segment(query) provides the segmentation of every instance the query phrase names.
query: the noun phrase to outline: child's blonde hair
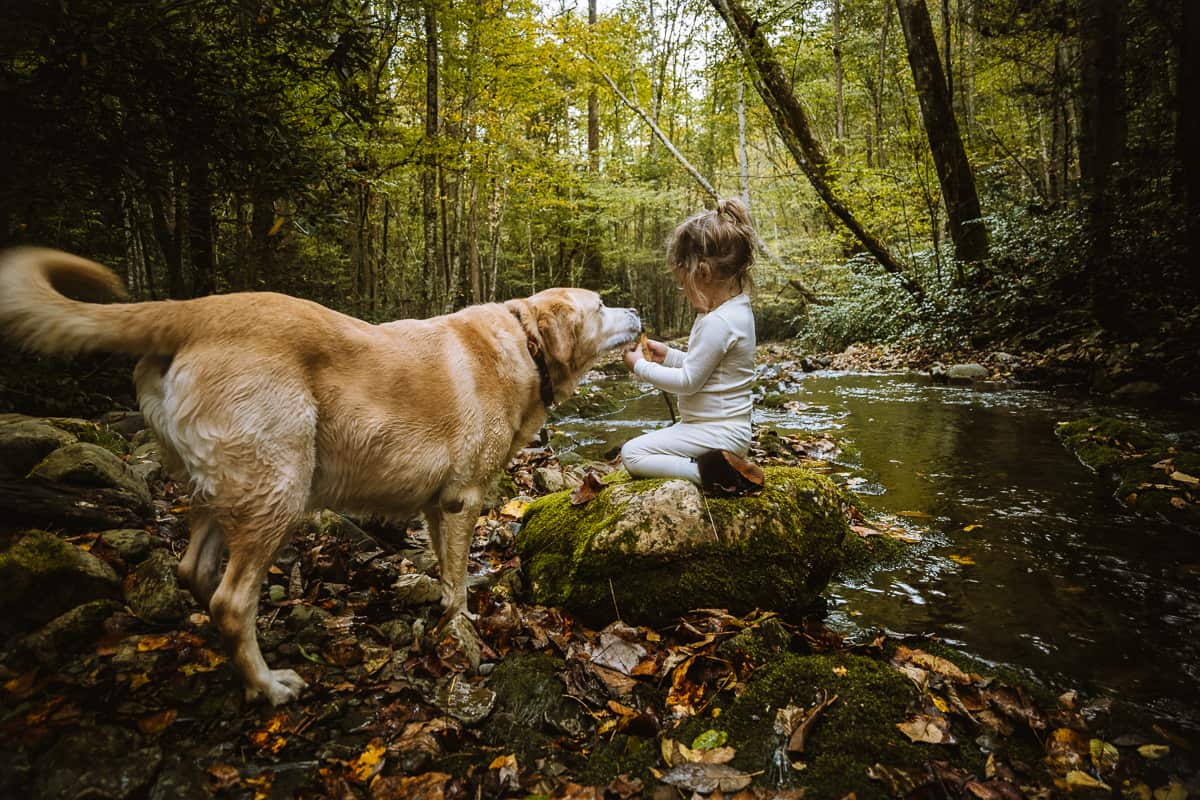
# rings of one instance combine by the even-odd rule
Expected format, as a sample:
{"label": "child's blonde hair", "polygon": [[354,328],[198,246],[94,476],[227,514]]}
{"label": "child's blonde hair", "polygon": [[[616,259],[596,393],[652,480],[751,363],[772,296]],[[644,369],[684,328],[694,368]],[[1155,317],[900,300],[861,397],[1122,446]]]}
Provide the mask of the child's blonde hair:
{"label": "child's blonde hair", "polygon": [[680,223],[673,232],[668,249],[668,263],[684,282],[694,287],[718,280],[737,280],[740,289],[747,289],[748,271],[755,261],[757,237],[746,203],[739,197],[719,199],[716,209],[699,212]]}

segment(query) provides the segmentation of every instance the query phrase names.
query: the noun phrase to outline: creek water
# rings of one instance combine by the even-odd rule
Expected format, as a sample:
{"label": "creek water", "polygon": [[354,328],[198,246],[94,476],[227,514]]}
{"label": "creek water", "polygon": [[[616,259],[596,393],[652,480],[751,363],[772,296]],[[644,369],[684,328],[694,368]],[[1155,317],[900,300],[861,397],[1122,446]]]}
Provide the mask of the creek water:
{"label": "creek water", "polygon": [[[1093,413],[1130,414],[1046,391],[1014,388],[983,389],[933,385],[922,375],[817,372],[778,387],[794,401],[787,410],[756,408],[754,422],[786,432],[823,432],[848,445],[831,475],[857,493],[865,513],[894,518],[920,537],[902,563],[830,586],[831,624],[845,633],[865,635],[880,628],[907,633],[931,633],[980,658],[1022,670],[1058,689],[1076,688],[1090,695],[1108,693],[1189,726],[1200,726],[1200,536],[1161,521],[1131,514],[1111,497],[1113,486],[1081,465],[1054,437],[1054,424]],[[570,418],[555,426],[573,439],[581,455],[596,458],[643,430],[669,423],[663,397],[649,390],[616,412],[590,419]],[[1181,420],[1153,419],[1168,429],[1180,430]],[[780,375],[760,369],[760,385]]]}

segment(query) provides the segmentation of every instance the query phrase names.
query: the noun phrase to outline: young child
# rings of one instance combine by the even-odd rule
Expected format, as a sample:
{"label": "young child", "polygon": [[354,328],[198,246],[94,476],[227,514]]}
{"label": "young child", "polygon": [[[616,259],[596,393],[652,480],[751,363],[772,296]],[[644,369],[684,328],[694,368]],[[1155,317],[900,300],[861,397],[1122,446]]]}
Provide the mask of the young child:
{"label": "young child", "polygon": [[[676,227],[667,253],[670,267],[691,305],[699,312],[692,327],[686,353],[649,339],[649,359],[637,345],[623,354],[626,366],[638,377],[657,388],[678,394],[681,420],[677,424],[639,436],[626,443],[621,450],[623,463],[632,476],[684,478],[709,489],[728,494],[762,485],[762,471],[745,460],[751,440],[751,387],[754,375],[755,327],[750,301],[744,290],[755,254],[756,236],[746,204],[736,197],[719,201],[716,209],[695,214]],[[750,481],[751,486],[739,485],[733,471]]]}

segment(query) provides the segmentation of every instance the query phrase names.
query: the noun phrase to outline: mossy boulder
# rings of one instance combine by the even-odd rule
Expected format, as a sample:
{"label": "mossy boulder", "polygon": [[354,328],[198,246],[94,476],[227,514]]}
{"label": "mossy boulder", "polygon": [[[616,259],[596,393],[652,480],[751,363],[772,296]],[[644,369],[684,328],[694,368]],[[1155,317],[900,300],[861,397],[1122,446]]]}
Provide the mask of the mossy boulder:
{"label": "mossy boulder", "polygon": [[1117,484],[1113,495],[1118,501],[1136,512],[1160,516],[1190,529],[1200,529],[1200,454],[1173,445],[1168,439],[1132,422],[1100,416],[1093,416],[1074,421],[1058,423],[1055,433],[1068,449],[1089,469]]}
{"label": "mossy boulder", "polygon": [[22,477],[50,453],[60,447],[77,441],[75,436],[43,420],[16,414],[0,414],[0,474]]}
{"label": "mossy boulder", "polygon": [[173,624],[182,620],[192,608],[191,594],[180,588],[177,576],[179,561],[166,549],[156,549],[124,581],[125,600],[134,614],[145,621],[164,624]]}
{"label": "mossy boulder", "polygon": [[[799,655],[786,652],[767,661],[746,685],[745,690],[715,717],[692,718],[671,734],[674,739],[688,743],[707,728],[727,733],[727,744],[738,751],[729,766],[760,776],[756,781],[764,785],[804,787],[807,796],[837,798],[853,792],[860,798],[881,798],[889,796],[884,786],[870,779],[867,770],[878,762],[893,767],[917,767],[932,759],[960,760],[963,756],[955,749],[911,743],[895,726],[906,719],[917,691],[910,680],[884,662],[872,658],[844,653],[825,655]],[[790,704],[810,708],[821,696],[839,698],[822,713],[806,740],[802,770],[794,769],[780,750],[783,740],[772,728],[776,711]]]}
{"label": "mossy boulder", "polygon": [[80,605],[93,600],[117,597],[119,580],[114,570],[102,560],[51,533],[33,530],[13,537],[8,546],[0,551],[0,633],[31,630]]}
{"label": "mossy boulder", "polygon": [[146,482],[132,471],[127,464],[110,451],[100,445],[84,442],[76,442],[56,449],[31,470],[30,476],[46,481],[83,486],[113,489],[148,508],[151,503],[151,496]]}
{"label": "mossy boulder", "polygon": [[617,617],[634,624],[661,625],[696,607],[723,607],[739,614],[766,607],[794,619],[813,603],[839,567],[850,532],[842,513],[845,496],[829,479],[801,468],[767,467],[765,489],[757,495],[733,499],[704,498],[694,484],[679,480],[627,480],[616,475],[595,498],[583,505],[571,505],[569,492],[548,495],[530,505],[516,541],[535,602],[566,608],[597,628]]}

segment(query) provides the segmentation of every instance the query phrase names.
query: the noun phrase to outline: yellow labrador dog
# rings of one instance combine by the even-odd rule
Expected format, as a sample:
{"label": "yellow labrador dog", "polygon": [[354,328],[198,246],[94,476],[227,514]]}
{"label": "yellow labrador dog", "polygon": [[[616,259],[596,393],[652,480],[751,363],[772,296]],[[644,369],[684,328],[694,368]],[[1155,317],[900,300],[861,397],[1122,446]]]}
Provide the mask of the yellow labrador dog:
{"label": "yellow labrador dog", "polygon": [[[542,427],[548,405],[566,398],[601,353],[633,342],[642,327],[634,309],[606,308],[597,294],[583,289],[552,288],[525,299],[470,307],[451,315],[373,325],[301,299],[273,293],[240,293],[187,300],[112,304],[96,302],[124,294],[118,276],[96,263],[58,251],[22,247],[0,255],[0,330],[28,348],[50,353],[102,350],[141,355],[134,377],[143,414],[168,455],[169,468],[192,482],[191,539],[178,571],[199,602],[208,607],[245,682],[247,698],[278,704],[294,699],[306,684],[293,670],[268,670],[256,639],[256,619],[260,587],[277,552],[307,512],[325,507],[399,517],[424,512],[440,565],[446,618],[466,609],[465,577],[472,529],[491,478]],[[222,576],[222,551],[230,555]]]}

